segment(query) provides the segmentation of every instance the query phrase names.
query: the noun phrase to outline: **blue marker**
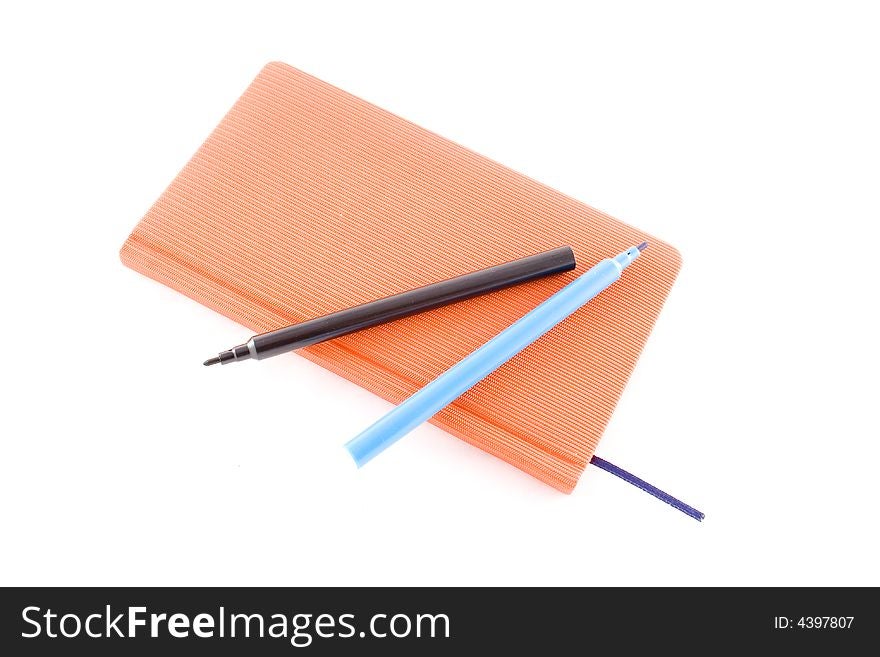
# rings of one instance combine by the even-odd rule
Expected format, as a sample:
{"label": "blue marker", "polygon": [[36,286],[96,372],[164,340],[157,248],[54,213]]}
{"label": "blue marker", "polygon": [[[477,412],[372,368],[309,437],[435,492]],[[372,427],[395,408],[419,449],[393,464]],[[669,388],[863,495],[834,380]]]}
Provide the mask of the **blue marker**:
{"label": "blue marker", "polygon": [[648,246],[646,242],[600,262],[502,332],[414,394],[345,445],[359,467],[363,465],[415,428],[430,418],[581,307],[619,279],[624,269]]}

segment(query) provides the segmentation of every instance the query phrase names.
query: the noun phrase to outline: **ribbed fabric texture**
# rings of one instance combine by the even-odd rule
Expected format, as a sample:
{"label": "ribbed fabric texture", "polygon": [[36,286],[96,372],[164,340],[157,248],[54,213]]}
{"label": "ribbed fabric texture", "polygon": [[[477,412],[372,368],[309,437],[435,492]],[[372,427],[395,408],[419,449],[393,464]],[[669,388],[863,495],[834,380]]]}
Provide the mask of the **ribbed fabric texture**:
{"label": "ribbed fabric texture", "polygon": [[243,324],[253,332],[262,332],[562,245],[572,245],[578,261],[577,270],[435,310],[307,348],[297,353],[395,403],[403,400],[597,262],[645,240],[651,245],[617,283],[433,418],[433,423],[566,493],[571,491],[588,463],[681,265],[676,249],[617,220],[285,64],[271,62],[260,74],[138,225],[120,251],[124,263]]}

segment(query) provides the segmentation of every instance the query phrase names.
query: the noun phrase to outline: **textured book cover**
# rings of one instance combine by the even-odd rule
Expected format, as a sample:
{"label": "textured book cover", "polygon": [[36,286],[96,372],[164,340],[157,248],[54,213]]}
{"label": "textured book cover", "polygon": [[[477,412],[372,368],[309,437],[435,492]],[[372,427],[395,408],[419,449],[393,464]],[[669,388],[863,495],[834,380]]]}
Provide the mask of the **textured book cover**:
{"label": "textured book cover", "polygon": [[679,270],[681,258],[673,246],[283,63],[267,65],[129,236],[120,253],[123,263],[234,319],[253,332],[263,332],[551,248],[570,244],[578,260],[577,269],[339,338],[295,352],[397,404],[602,259],[647,239],[651,246],[621,280],[435,416],[432,423],[565,492],[571,492],[590,459]]}

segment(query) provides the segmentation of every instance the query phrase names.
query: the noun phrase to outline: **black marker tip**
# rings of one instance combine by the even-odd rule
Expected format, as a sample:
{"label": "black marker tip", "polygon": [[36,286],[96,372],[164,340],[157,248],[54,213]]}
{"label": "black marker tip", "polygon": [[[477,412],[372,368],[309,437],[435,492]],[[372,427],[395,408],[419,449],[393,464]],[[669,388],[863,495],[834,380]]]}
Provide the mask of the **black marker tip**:
{"label": "black marker tip", "polygon": [[209,366],[220,363],[222,361],[221,360],[218,355],[217,357],[213,357],[205,361],[204,361],[203,365],[205,366]]}

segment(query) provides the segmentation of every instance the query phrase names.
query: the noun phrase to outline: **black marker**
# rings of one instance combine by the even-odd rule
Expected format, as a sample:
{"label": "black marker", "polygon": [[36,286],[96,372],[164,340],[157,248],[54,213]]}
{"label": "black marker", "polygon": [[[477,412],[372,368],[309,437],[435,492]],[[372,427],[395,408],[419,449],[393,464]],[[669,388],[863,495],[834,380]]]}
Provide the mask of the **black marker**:
{"label": "black marker", "polygon": [[421,312],[552,274],[573,270],[576,264],[572,249],[566,246],[429,285],[252,337],[247,343],[235,347],[205,361],[206,366],[250,359],[263,359]]}

